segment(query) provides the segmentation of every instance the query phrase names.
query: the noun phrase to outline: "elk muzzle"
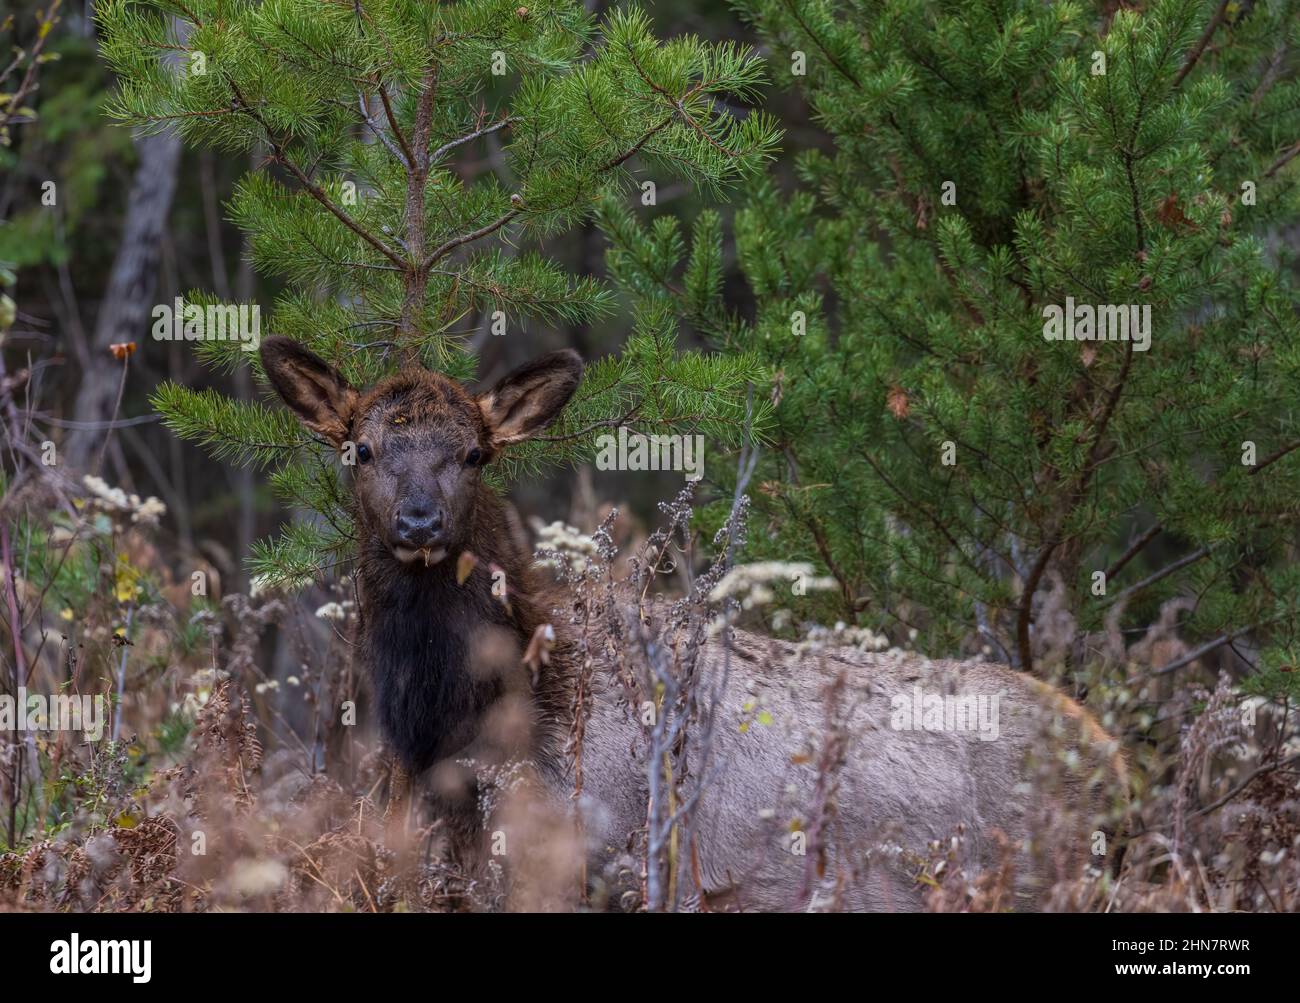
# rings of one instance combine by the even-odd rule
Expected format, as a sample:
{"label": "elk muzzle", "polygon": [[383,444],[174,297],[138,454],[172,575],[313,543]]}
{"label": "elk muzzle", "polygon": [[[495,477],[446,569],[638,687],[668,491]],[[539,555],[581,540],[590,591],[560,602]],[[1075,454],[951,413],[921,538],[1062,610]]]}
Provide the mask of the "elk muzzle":
{"label": "elk muzzle", "polygon": [[446,558],[448,546],[448,535],[446,531],[446,516],[441,505],[428,501],[406,501],[398,507],[393,526],[393,547],[395,556],[404,563],[422,562],[427,566],[431,566]]}

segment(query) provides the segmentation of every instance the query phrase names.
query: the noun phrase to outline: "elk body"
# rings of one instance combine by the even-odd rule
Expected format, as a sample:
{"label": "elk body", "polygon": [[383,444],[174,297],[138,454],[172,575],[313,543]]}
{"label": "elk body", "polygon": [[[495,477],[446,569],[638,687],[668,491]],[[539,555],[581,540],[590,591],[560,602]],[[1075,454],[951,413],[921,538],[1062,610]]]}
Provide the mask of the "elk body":
{"label": "elk body", "polygon": [[[956,862],[972,873],[1010,861],[1016,878],[1006,906],[1034,908],[1054,882],[1075,878],[1096,855],[1098,826],[1125,779],[1115,744],[1087,712],[1046,684],[1000,665],[831,648],[809,658],[783,643],[734,630],[727,655],[730,677],[713,728],[708,785],[691,812],[690,893],[707,906],[782,910],[807,905],[811,894],[854,909],[905,910],[921,908],[929,845],[964,832]],[[486,394],[472,395],[457,383],[421,369],[408,369],[364,392],[353,388],[325,362],[290,339],[268,338],[260,351],[272,386],[310,429],[339,448],[355,448],[354,497],[359,538],[360,651],[371,672],[381,730],[407,772],[426,777],[431,796],[471,852],[482,843],[484,826],[462,764],[526,761],[548,803],[563,816],[575,785],[565,750],[572,723],[577,650],[553,599],[535,579],[530,556],[480,472],[502,449],[544,430],[571,397],[582,376],[576,353],[556,352],[517,369]],[[600,674],[583,736],[582,850],[591,882],[608,887],[635,834],[646,827],[647,770],[636,754],[643,728]],[[968,707],[994,708],[992,727],[944,727],[943,698],[966,698]],[[808,753],[807,736],[821,734],[837,712],[845,741],[831,769]],[[816,802],[833,802],[833,813],[808,834],[815,860],[799,852],[788,823],[795,814],[808,820]],[[550,623],[558,633],[548,666],[527,668],[523,656],[538,628]],[[720,643],[703,651],[703,671],[715,679],[724,655]],[[771,726],[738,728],[757,705]],[[492,593],[493,572],[504,572],[508,603]],[[462,582],[460,555],[468,551],[478,559]],[[1034,842],[1051,825],[1055,845]]]}

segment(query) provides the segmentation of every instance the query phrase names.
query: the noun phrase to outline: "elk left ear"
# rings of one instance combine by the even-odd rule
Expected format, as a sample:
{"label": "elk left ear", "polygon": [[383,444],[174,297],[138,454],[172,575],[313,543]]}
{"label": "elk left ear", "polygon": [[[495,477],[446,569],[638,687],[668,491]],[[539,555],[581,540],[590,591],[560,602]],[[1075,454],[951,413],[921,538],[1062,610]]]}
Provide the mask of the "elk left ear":
{"label": "elk left ear", "polygon": [[496,448],[522,441],[534,435],[551,423],[571,398],[582,378],[583,362],[576,351],[566,349],[542,356],[519,367],[504,377],[492,390],[478,396],[477,402],[486,423],[492,447]]}
{"label": "elk left ear", "polygon": [[271,385],[307,427],[339,446],[347,439],[349,424],[358,394],[339,373],[321,358],[297,342],[283,336],[272,336],[262,340],[260,350],[264,370]]}

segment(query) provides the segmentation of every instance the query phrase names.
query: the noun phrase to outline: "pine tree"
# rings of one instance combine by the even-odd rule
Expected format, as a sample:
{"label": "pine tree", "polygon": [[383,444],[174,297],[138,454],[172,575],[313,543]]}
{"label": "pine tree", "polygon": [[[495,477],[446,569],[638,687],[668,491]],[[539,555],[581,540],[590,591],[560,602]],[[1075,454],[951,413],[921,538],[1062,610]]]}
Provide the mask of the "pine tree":
{"label": "pine tree", "polygon": [[[935,655],[973,643],[1025,669],[1046,645],[1048,593],[1059,593],[1078,630],[1064,654],[1077,665],[1113,610],[1124,628],[1147,626],[1172,595],[1195,598],[1187,632],[1212,648],[1244,635],[1263,646],[1258,686],[1294,696],[1300,625],[1296,527],[1300,512],[1300,414],[1295,406],[1300,346],[1292,254],[1277,235],[1300,212],[1300,21],[1295,1],[1152,0],[1137,5],[919,0],[742,0],[737,4],[769,46],[773,71],[802,92],[834,152],[807,151],[794,161],[797,188],[761,185],[734,220],[738,266],[758,306],[743,317],[722,298],[722,230],[713,213],[698,218],[689,248],[610,203],[602,217],[617,280],[641,301],[665,304],[723,349],[757,353],[772,370],[773,440],[753,479],[770,532],[751,534],[751,555],[816,560],[841,586],[827,614],[884,628]],[[1150,347],[1136,341],[1050,341],[1046,308],[1068,303],[1150,307]]]}
{"label": "pine tree", "polygon": [[[285,282],[266,328],[303,341],[360,386],[416,362],[459,379],[472,379],[476,361],[465,345],[463,320],[472,311],[494,312],[515,328],[529,320],[574,323],[608,315],[614,304],[609,290],[589,277],[572,277],[541,253],[502,254],[503,245],[537,246],[589,216],[600,199],[625,190],[637,165],[689,182],[713,197],[762,168],[779,138],[771,120],[723,104],[750,100],[762,79],[762,62],[741,45],[709,45],[692,36],[657,42],[646,14],[634,7],[611,14],[600,25],[574,0],[477,0],[436,4],[418,0],[192,0],[107,0],[98,9],[106,57],[121,82],[109,110],[119,121],[146,129],[175,128],[185,142],[233,154],[262,149],[267,165],[241,181],[228,209],[248,237],[255,268]],[[623,354],[590,365],[581,392],[546,439],[516,451],[500,476],[589,454],[597,433],[620,424],[645,431],[691,430],[734,445],[742,434],[746,387],[763,373],[753,354],[709,355],[676,352],[671,312],[643,310]],[[252,568],[267,584],[302,585],[351,551],[351,528],[336,456],[308,437],[284,410],[168,383],[153,401],[173,430],[227,458],[273,468],[272,483],[282,497],[321,515],[258,547]],[[216,368],[259,364],[237,341],[202,341],[196,347]],[[462,159],[491,149],[499,143],[498,169],[475,176]],[[186,299],[203,306],[212,298],[197,290]]]}

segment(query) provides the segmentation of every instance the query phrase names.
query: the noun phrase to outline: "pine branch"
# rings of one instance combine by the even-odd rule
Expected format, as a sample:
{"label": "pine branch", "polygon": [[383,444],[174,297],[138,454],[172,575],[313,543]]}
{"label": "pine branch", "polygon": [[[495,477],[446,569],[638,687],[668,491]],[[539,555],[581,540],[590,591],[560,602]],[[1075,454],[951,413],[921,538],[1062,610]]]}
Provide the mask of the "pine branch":
{"label": "pine branch", "polygon": [[275,139],[272,131],[265,121],[247,101],[234,81],[227,76],[227,81],[238,101],[240,109],[252,118],[263,128],[263,138],[275,153],[275,160],[291,172],[309,194],[349,229],[399,268],[406,268],[406,261],[382,241],[358,225],[344,212],[288,157],[282,144]]}

